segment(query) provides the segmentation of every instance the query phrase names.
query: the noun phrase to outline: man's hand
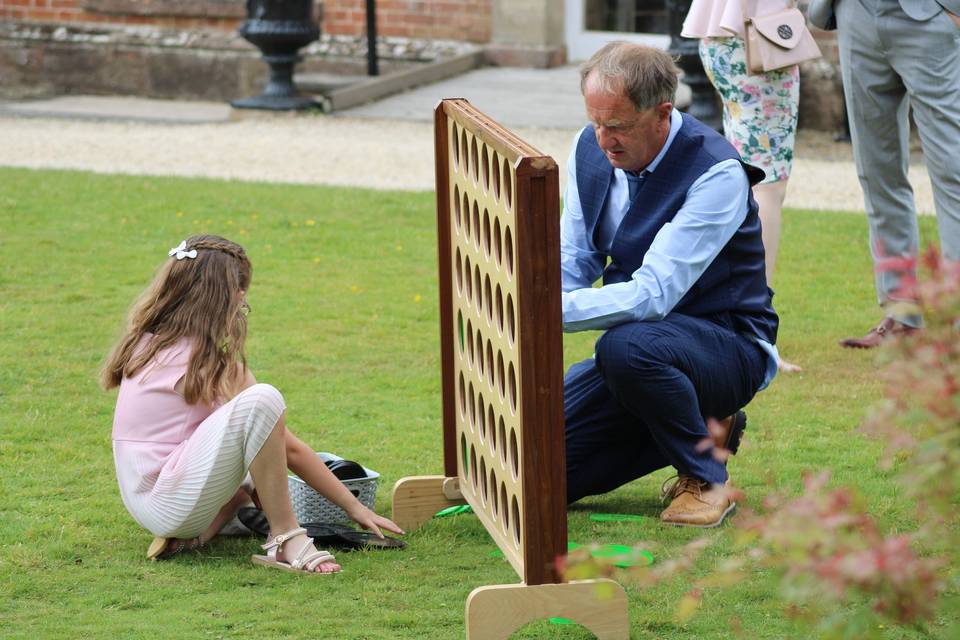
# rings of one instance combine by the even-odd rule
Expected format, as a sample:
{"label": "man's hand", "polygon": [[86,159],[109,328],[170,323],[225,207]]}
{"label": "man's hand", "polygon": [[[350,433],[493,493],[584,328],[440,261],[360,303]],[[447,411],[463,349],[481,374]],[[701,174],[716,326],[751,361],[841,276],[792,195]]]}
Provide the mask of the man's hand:
{"label": "man's hand", "polygon": [[957,15],[951,12],[944,9],[944,12],[948,15],[958,28],[960,28],[960,16]]}

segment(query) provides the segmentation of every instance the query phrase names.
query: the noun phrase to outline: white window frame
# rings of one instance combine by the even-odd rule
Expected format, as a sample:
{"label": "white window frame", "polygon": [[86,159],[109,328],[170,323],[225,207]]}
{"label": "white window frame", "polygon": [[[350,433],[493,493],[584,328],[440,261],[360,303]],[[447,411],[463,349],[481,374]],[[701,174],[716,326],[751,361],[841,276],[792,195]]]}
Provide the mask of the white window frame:
{"label": "white window frame", "polygon": [[577,62],[586,60],[597,50],[611,41],[619,40],[656,47],[666,50],[669,46],[670,36],[662,34],[614,32],[606,31],[589,31],[585,29],[585,15],[584,6],[585,0],[565,0],[565,41],[567,49],[567,57],[570,62]]}

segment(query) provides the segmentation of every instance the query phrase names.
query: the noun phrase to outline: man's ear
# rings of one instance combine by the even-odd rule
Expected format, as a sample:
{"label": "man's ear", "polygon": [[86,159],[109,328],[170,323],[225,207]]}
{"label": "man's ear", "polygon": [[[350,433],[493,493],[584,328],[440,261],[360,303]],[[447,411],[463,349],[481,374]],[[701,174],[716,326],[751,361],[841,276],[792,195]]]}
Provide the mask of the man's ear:
{"label": "man's ear", "polygon": [[657,113],[658,120],[663,121],[669,121],[670,115],[674,105],[670,102],[664,102],[660,103],[654,107]]}

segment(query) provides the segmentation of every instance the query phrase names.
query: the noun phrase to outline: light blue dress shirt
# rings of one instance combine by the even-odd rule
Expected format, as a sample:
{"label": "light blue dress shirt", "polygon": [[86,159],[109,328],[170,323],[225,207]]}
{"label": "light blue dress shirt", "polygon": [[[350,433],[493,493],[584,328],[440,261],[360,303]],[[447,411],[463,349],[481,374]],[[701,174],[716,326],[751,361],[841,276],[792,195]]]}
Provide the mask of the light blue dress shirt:
{"label": "light blue dress shirt", "polygon": [[[662,319],[671,311],[709,266],[745,220],[747,213],[747,197],[750,187],[746,174],[736,159],[725,160],[711,167],[690,186],[683,205],[673,219],[658,231],[640,266],[629,281],[594,288],[593,284],[602,276],[617,231],[646,174],[655,172],[682,125],[682,118],[675,108],[671,114],[671,126],[664,147],[638,177],[615,167],[609,192],[598,222],[597,247],[587,228],[581,207],[576,177],[576,136],[568,164],[568,177],[561,223],[561,258],[563,327],[566,332],[609,328],[625,322]],[[749,334],[748,339],[756,341],[769,356],[764,388],[777,373],[777,347]]]}

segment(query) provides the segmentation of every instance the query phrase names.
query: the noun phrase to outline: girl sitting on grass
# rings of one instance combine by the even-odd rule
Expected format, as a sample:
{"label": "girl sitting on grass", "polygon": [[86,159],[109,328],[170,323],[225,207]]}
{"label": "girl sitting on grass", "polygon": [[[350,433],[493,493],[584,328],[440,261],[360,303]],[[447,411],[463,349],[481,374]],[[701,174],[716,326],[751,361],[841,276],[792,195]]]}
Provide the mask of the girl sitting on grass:
{"label": "girl sitting on grass", "polygon": [[341,570],[331,554],[317,549],[296,520],[288,492],[287,468],[342,509],[357,523],[383,537],[380,528],[403,534],[398,525],[368,509],[334,476],[316,454],[285,427],[283,397],[275,387],[257,383],[247,366],[244,349],[249,309],[246,298],[253,268],[242,247],[219,236],[199,235],[188,238],[177,247],[132,308],[124,337],[114,346],[100,378],[105,390],[120,386],[113,426],[113,451],[122,500],[136,521],[157,536],[147,551],[150,558],[158,560],[207,543],[251,498],[245,479],[249,471],[271,530],[263,555],[253,556],[255,563],[289,571],[326,574]]}

